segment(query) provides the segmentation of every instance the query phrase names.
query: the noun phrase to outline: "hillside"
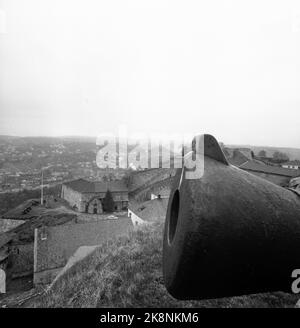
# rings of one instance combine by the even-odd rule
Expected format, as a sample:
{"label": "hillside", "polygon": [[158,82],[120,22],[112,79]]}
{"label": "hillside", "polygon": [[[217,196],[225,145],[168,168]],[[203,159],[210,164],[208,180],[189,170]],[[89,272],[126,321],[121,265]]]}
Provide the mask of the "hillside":
{"label": "hillside", "polygon": [[300,160],[300,149],[296,148],[281,147],[261,146],[241,145],[225,145],[231,148],[248,148],[252,150],[255,154],[256,156],[261,150],[265,150],[266,152],[267,157],[272,157],[273,155],[276,151],[281,152],[287,154],[291,161],[292,160],[296,160],[296,159]]}
{"label": "hillside", "polygon": [[[16,207],[31,199],[39,199],[41,194],[41,193],[40,189],[33,190],[29,190],[25,189],[24,190],[17,192],[0,193],[0,216],[2,216],[6,213],[11,210],[14,211]],[[58,186],[50,187],[45,187],[44,190],[44,195],[46,196],[50,196],[59,197],[60,193],[61,185],[56,185]]]}
{"label": "hillside", "polygon": [[[65,224],[68,222],[72,222],[76,221],[78,216],[76,212],[72,211],[68,206],[66,202],[60,199],[54,201],[55,197],[47,197],[47,206],[41,206],[38,199],[30,199],[10,210],[0,217],[0,235],[3,231],[8,235],[13,236],[13,241],[17,243],[32,243],[34,240],[34,230],[43,226],[53,226]],[[9,225],[10,229],[6,229]]]}
{"label": "hillside", "polygon": [[25,307],[74,307],[78,308],[89,307],[294,307],[298,299],[296,295],[285,294],[280,292],[274,293],[202,301],[177,301],[168,294],[163,284],[162,275],[162,233],[163,227],[161,223],[156,223],[155,225],[132,232],[129,236],[110,241],[98,248],[91,254],[68,270],[54,285],[48,292],[36,297],[25,303]]}

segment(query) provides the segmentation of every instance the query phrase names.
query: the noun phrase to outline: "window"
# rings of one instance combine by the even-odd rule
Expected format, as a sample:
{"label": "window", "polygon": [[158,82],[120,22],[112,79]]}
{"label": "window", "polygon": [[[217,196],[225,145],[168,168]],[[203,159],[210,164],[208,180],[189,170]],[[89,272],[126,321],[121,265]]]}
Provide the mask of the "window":
{"label": "window", "polygon": [[94,207],[93,212],[95,214],[97,214],[97,203],[94,203]]}

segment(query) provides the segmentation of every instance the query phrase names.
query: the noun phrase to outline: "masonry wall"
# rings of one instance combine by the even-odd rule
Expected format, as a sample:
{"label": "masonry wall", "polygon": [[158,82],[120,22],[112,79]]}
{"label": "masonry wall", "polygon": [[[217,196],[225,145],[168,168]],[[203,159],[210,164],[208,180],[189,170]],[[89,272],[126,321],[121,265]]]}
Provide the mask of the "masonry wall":
{"label": "masonry wall", "polygon": [[167,198],[171,197],[170,196],[171,190],[171,182],[167,180],[164,183],[160,185],[156,188],[154,188],[147,193],[147,199],[153,199],[158,198],[158,196],[159,194],[162,199]]}
{"label": "masonry wall", "polygon": [[81,199],[84,204],[90,202],[94,197],[103,198],[105,197],[105,193],[83,193],[82,195],[82,199]]}
{"label": "masonry wall", "polygon": [[[86,212],[86,205],[88,205],[88,213],[93,214],[93,207],[94,209],[93,203],[98,203],[97,209],[97,213],[100,214],[102,213],[102,207],[99,203],[98,199],[103,199],[107,193],[82,193],[75,191],[64,184],[62,187],[62,192],[61,196],[69,203],[71,207],[75,206],[78,211],[83,213]],[[128,202],[128,192],[113,192],[112,195],[114,200],[116,204],[116,211],[121,211],[123,207],[124,202]]]}
{"label": "masonry wall", "polygon": [[[102,214],[102,207],[100,203],[99,199],[104,199],[106,195],[106,193],[83,193],[81,199],[81,204],[80,209],[82,209],[81,212],[85,212],[86,206],[87,204],[88,206],[88,213],[93,213],[93,208],[94,208],[93,204],[96,203],[98,204],[98,213]],[[112,192],[112,196],[114,200],[115,204],[115,210],[117,211],[121,211],[123,210],[123,206],[125,202],[128,202],[128,193],[126,192]]]}
{"label": "masonry wall", "polygon": [[20,244],[11,246],[11,248],[9,258],[9,275],[13,278],[15,278],[33,274],[34,260],[34,244],[32,243],[29,243],[25,244]]}
{"label": "masonry wall", "polygon": [[136,201],[141,202],[152,199],[151,198],[151,194],[156,194],[160,192],[162,190],[171,189],[174,177],[169,178],[171,177],[168,178],[154,183],[149,186],[144,186],[144,188],[140,191],[139,192],[134,194],[134,199],[135,197]]}
{"label": "masonry wall", "polygon": [[8,245],[3,245],[5,246],[0,247],[0,269],[3,269],[5,272],[8,264],[8,262],[9,249]]}
{"label": "masonry wall", "polygon": [[98,222],[86,223],[79,223],[65,226],[47,227],[35,230],[34,255],[34,284],[47,284],[51,282],[70,257],[81,246],[90,246],[99,245],[110,239],[127,233],[132,228],[132,224],[130,218],[122,218],[115,220],[102,220]]}
{"label": "masonry wall", "polygon": [[133,172],[131,175],[129,185],[130,192],[136,191],[140,188],[144,188],[144,186],[150,183],[153,184],[153,183],[167,179],[175,175],[176,171],[176,169],[165,169],[161,168],[159,169],[151,169],[143,171]]}
{"label": "masonry wall", "polygon": [[77,206],[75,207],[79,210],[77,211],[83,212],[84,210],[82,207],[82,194],[70,188],[65,185],[62,185],[62,192],[61,197],[67,201],[71,207]]}

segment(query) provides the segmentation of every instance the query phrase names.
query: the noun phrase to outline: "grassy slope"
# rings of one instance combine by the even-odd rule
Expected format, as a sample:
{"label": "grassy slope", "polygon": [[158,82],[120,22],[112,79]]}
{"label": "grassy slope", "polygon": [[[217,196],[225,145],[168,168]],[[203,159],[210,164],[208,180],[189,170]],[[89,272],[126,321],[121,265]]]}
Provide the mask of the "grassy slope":
{"label": "grassy slope", "polygon": [[32,307],[246,307],[294,307],[298,298],[294,295],[281,293],[263,294],[215,300],[197,301],[178,301],[171,297],[166,291],[163,284],[161,263],[162,259],[162,224],[157,224],[131,233],[129,237],[122,237],[116,240],[112,240],[100,247],[96,251],[69,270],[65,275],[60,278],[48,293],[32,300],[27,306]]}

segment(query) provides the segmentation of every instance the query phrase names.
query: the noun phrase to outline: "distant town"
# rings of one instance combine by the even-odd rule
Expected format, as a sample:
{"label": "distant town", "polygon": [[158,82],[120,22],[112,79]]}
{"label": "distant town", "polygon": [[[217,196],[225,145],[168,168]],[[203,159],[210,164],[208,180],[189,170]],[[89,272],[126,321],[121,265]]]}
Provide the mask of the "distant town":
{"label": "distant town", "polygon": [[[69,181],[83,177],[87,179],[100,180],[104,177],[108,179],[116,179],[116,170],[105,170],[97,168],[96,159],[96,154],[97,150],[94,138],[67,137],[65,138],[37,138],[29,137],[25,138],[17,137],[0,136],[0,193],[24,191],[24,189],[33,190],[40,188],[43,174],[43,183],[44,187],[49,187],[58,185],[65,181]],[[263,150],[262,147],[245,148],[241,147],[234,148],[230,147],[225,148],[225,153],[232,158],[232,163],[240,165],[246,162],[245,155],[249,158],[252,150],[254,158],[265,164],[290,169],[300,169],[300,151],[294,150],[291,157],[288,152],[286,153],[270,149]],[[124,176],[124,171],[120,170],[117,175]],[[230,149],[236,149],[231,152]]]}
{"label": "distant town", "polygon": [[83,176],[87,178],[98,178],[101,172],[96,164],[96,146],[95,142],[92,138],[85,140],[74,138],[30,138],[0,137],[0,193],[11,192],[17,192],[24,189],[33,190],[41,187],[42,173],[44,187],[54,186],[63,182],[75,179]]}

